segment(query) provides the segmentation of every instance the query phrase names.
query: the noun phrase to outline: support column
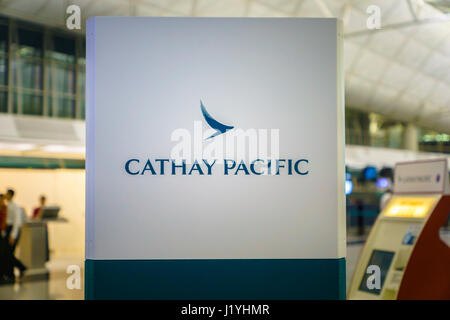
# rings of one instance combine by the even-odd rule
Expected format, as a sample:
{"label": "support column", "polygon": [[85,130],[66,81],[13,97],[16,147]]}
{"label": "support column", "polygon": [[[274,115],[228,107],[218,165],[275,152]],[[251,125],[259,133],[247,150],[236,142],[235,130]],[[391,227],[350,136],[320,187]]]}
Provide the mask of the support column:
{"label": "support column", "polygon": [[404,139],[403,144],[405,149],[413,151],[418,151],[418,130],[417,126],[411,123],[408,123],[404,131]]}

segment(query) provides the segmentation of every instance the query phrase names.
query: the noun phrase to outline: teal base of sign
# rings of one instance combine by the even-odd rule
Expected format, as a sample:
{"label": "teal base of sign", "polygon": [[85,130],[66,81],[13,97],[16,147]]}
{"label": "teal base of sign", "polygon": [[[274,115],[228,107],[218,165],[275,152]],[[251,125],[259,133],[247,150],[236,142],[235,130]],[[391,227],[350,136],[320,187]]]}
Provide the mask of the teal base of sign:
{"label": "teal base of sign", "polygon": [[288,300],[307,299],[345,299],[346,285],[345,258],[337,259],[262,259],[164,260],[85,260],[85,299],[134,299],[169,300]]}

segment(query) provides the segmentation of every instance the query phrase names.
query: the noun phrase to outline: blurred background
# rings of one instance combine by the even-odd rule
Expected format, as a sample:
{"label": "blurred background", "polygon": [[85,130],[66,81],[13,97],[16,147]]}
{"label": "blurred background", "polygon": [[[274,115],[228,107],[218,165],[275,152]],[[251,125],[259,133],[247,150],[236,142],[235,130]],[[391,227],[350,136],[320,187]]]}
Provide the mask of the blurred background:
{"label": "blurred background", "polygon": [[[360,250],[380,210],[383,195],[391,191],[394,164],[401,161],[437,158],[450,158],[450,0],[206,0],[31,0],[1,0],[0,5],[0,193],[12,188],[16,191],[14,199],[30,219],[44,194],[48,205],[61,207],[60,215],[65,220],[47,223],[50,258],[46,265],[50,272],[50,280],[16,282],[0,286],[0,299],[83,299],[83,287],[68,290],[66,283],[68,265],[80,266],[82,276],[84,253],[85,65],[85,20],[92,16],[155,16],[226,17],[338,17],[343,21],[346,124],[346,179],[348,242],[348,282],[351,277]],[[80,7],[81,28],[69,30],[66,23],[70,15],[66,10],[71,4]],[[368,29],[368,8],[374,5],[380,9],[380,29]]]}

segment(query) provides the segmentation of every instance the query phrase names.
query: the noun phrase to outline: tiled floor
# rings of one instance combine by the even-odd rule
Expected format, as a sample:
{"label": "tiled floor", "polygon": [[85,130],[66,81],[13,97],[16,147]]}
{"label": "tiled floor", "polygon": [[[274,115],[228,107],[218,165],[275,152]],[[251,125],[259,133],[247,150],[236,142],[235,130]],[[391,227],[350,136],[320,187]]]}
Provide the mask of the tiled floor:
{"label": "tiled floor", "polygon": [[[84,278],[83,257],[79,256],[70,255],[68,256],[64,256],[54,257],[47,265],[47,267],[50,271],[50,277],[49,281],[35,281],[23,282],[22,284],[6,285],[0,286],[0,299],[28,299],[51,300],[68,299],[79,300],[84,298]],[[75,265],[80,267],[81,274],[80,281],[80,289],[69,289],[66,284],[67,280],[71,274],[66,273],[67,267],[71,265]]]}

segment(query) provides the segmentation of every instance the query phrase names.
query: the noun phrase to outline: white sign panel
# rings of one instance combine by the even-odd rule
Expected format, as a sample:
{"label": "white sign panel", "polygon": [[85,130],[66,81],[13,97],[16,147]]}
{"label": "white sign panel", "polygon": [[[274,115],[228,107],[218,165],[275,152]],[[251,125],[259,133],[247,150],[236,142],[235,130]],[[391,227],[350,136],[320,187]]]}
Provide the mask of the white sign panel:
{"label": "white sign panel", "polygon": [[88,29],[88,62],[87,171],[87,259],[206,259],[339,258],[345,256],[345,238],[342,86],[340,76],[339,28],[336,19],[206,19],[118,18],[98,17]]}
{"label": "white sign panel", "polygon": [[400,163],[396,165],[395,169],[394,186],[394,193],[444,193],[448,177],[447,168],[447,159],[438,159],[436,160],[421,161]]}

